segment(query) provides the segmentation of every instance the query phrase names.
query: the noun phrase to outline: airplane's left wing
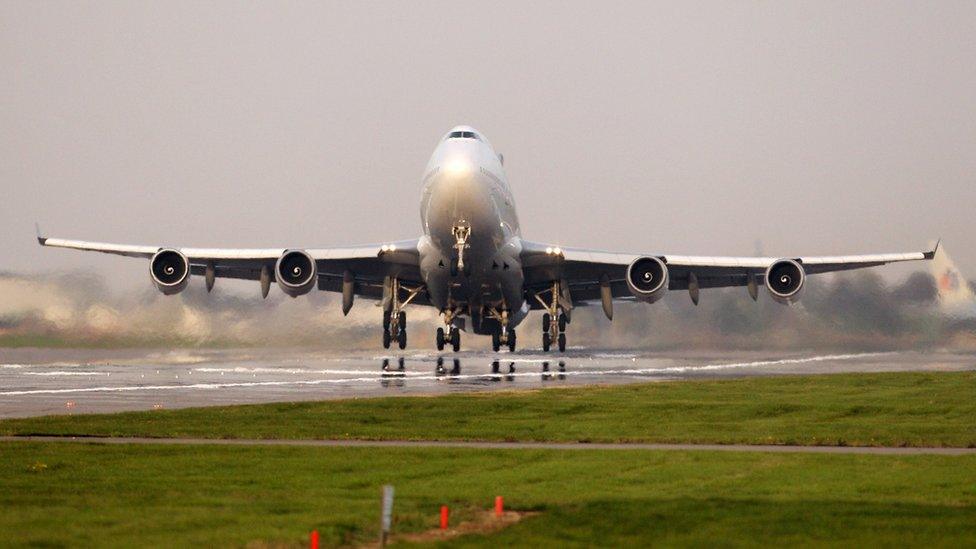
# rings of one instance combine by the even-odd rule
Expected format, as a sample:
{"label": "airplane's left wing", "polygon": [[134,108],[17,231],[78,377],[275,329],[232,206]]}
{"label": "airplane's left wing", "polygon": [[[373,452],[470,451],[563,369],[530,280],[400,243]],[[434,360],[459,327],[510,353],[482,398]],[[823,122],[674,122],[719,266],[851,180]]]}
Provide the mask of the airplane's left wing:
{"label": "airplane's left wing", "polygon": [[[119,244],[43,237],[38,234],[38,243],[43,246],[88,251],[148,259],[154,283],[165,293],[168,287],[183,289],[189,274],[204,276],[209,290],[217,277],[261,281],[263,295],[267,295],[271,283],[282,279],[287,284],[293,274],[295,293],[303,293],[314,287],[321,290],[341,292],[346,284],[351,282],[354,294],[370,298],[382,298],[386,277],[397,277],[401,282],[418,287],[422,285],[419,269],[418,239],[350,247],[295,249],[287,248],[236,249],[220,248],[184,248],[160,246]],[[292,262],[282,266],[282,275],[275,269],[287,251]],[[181,266],[185,263],[188,273],[182,273]],[[166,286],[166,280],[174,280],[172,286]],[[423,303],[422,295],[415,302]],[[314,270],[309,263],[314,261]]]}
{"label": "airplane's left wing", "polygon": [[793,291],[799,292],[806,275],[878,266],[890,263],[932,259],[936,251],[844,256],[801,256],[780,258],[766,257],[714,257],[661,254],[640,255],[571,248],[522,241],[522,255],[527,290],[544,292],[555,282],[562,284],[572,301],[600,300],[608,296],[614,298],[635,298],[653,302],[662,295],[664,290],[688,290],[697,304],[699,289],[735,286],[748,286],[754,299],[757,287],[767,283],[767,274],[775,297],[791,300]]}

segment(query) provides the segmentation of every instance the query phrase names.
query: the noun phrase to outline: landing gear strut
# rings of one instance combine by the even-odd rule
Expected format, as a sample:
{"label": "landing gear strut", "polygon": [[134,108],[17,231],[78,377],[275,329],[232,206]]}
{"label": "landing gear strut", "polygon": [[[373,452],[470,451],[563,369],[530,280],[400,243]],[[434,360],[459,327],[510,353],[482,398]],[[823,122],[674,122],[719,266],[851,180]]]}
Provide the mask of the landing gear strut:
{"label": "landing gear strut", "polygon": [[[401,285],[398,278],[389,278],[384,288],[384,301],[383,334],[382,341],[384,349],[389,349],[392,342],[396,341],[400,350],[405,349],[407,344],[406,319],[406,314],[402,309],[414,299],[423,290],[423,286],[411,288]],[[403,291],[407,296],[401,301],[400,296]]]}
{"label": "landing gear strut", "polygon": [[446,324],[447,328],[438,328],[436,334],[436,344],[438,351],[442,351],[446,345],[450,344],[454,352],[460,351],[460,331],[452,322],[455,314],[454,311],[448,310],[443,312],[445,325]]}
{"label": "landing gear strut", "polygon": [[452,260],[451,267],[451,276],[457,276],[459,272],[467,275],[469,271],[465,270],[464,251],[471,246],[468,242],[471,233],[471,229],[467,222],[462,219],[452,229],[452,233],[455,239],[454,247],[457,252],[457,258],[456,263]]}
{"label": "landing gear strut", "polygon": [[509,312],[507,309],[488,308],[486,317],[496,319],[499,323],[499,329],[492,333],[492,348],[494,352],[498,352],[502,346],[507,346],[510,352],[515,352],[516,348],[516,333],[514,329],[510,327]]}
{"label": "landing gear strut", "polygon": [[545,311],[543,315],[542,324],[543,333],[542,342],[543,351],[548,352],[553,344],[556,344],[560,352],[565,352],[566,346],[566,337],[565,330],[570,318],[564,313],[568,304],[562,290],[561,283],[558,281],[553,283],[552,289],[546,291],[551,293],[551,300],[547,302],[540,296],[546,292],[534,294],[535,299],[540,303]]}

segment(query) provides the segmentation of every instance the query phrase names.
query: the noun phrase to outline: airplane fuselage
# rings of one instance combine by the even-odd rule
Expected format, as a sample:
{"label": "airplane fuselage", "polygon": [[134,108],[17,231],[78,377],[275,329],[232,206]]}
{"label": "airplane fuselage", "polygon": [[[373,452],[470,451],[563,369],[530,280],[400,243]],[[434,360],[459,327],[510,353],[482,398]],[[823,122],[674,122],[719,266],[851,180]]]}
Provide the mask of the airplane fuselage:
{"label": "airplane fuselage", "polygon": [[494,328],[490,321],[482,322],[485,307],[508,311],[510,327],[516,325],[529,311],[524,301],[523,274],[520,261],[521,237],[515,203],[500,157],[482,135],[471,128],[460,126],[453,129],[434,151],[425,171],[420,211],[423,231],[420,247],[420,269],[432,303],[442,311],[448,310],[470,316],[474,333],[487,333]]}

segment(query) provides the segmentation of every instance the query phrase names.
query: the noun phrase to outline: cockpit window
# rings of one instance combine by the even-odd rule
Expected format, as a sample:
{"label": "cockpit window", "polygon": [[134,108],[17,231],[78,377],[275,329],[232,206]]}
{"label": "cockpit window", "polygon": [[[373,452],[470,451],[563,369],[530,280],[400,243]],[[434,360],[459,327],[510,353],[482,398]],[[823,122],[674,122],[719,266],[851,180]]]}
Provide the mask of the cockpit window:
{"label": "cockpit window", "polygon": [[467,131],[456,131],[452,132],[448,135],[448,139],[455,138],[466,138],[480,140],[479,136],[475,132]]}

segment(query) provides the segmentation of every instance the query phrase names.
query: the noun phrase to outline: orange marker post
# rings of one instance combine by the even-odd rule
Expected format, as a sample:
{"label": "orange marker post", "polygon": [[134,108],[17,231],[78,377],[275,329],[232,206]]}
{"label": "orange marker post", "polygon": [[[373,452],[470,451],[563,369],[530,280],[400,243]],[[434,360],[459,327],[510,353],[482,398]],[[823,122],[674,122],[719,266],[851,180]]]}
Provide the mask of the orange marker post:
{"label": "orange marker post", "polygon": [[501,496],[496,496],[495,501],[495,516],[500,518],[503,514],[504,510],[503,497]]}
{"label": "orange marker post", "polygon": [[310,534],[310,539],[309,541],[310,545],[310,549],[319,549],[319,534],[317,530],[313,530]]}
{"label": "orange marker post", "polygon": [[448,506],[442,506],[440,512],[440,529],[445,531],[448,527],[449,517],[449,511]]}

